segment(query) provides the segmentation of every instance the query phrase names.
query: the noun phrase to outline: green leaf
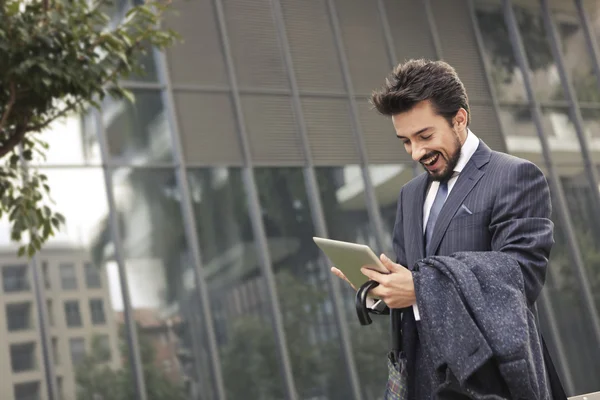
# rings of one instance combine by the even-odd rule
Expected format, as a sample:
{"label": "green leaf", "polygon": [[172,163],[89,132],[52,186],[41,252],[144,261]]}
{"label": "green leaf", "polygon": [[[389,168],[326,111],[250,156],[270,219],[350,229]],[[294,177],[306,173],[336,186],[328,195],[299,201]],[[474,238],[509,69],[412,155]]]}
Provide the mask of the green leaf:
{"label": "green leaf", "polygon": [[20,246],[18,249],[18,254],[17,252],[18,257],[21,257],[25,255],[27,249],[26,246]]}

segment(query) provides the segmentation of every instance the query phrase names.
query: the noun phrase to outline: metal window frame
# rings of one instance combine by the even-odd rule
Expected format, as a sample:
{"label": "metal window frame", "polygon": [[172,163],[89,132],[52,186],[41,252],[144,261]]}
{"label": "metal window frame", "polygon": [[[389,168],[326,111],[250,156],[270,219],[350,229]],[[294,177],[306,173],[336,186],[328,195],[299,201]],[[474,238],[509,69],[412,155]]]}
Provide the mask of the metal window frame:
{"label": "metal window frame", "polygon": [[[573,377],[569,368],[566,353],[558,326],[556,317],[551,302],[551,298],[547,296],[543,291],[540,295],[539,300],[541,307],[548,319],[548,324],[557,350],[557,354],[562,373],[565,380],[565,389],[572,393],[574,389]],[[507,134],[504,124],[501,123],[500,114],[501,107],[498,100],[496,90],[491,80],[491,68],[485,54],[483,37],[478,22],[474,0],[467,0],[472,24],[475,35],[480,58],[485,72],[485,77],[492,100],[492,104],[498,118],[500,131],[505,142],[506,148],[508,152],[508,146],[506,142]],[[521,105],[528,108],[532,106],[528,102]]]}
{"label": "metal window frame", "polygon": [[581,254],[577,244],[574,230],[563,189],[551,155],[551,151],[543,128],[542,113],[540,104],[536,99],[531,76],[531,72],[513,8],[511,0],[502,0],[505,20],[509,32],[509,36],[515,57],[523,75],[523,82],[531,106],[532,118],[536,128],[540,142],[549,177],[549,182],[555,196],[554,198],[559,217],[565,230],[573,266],[577,279],[582,291],[584,305],[591,320],[592,326],[597,344],[600,345],[600,322]]}
{"label": "metal window frame", "polygon": [[586,177],[592,189],[592,197],[595,207],[592,212],[596,219],[596,223],[600,223],[600,178],[596,167],[593,162],[588,138],[585,133],[585,127],[577,96],[567,69],[563,54],[560,48],[561,40],[556,25],[552,16],[548,0],[540,0],[541,4],[542,14],[548,37],[550,40],[551,48],[565,94],[567,99],[572,120],[580,145]]}
{"label": "metal window frame", "polygon": [[350,109],[351,123],[352,131],[358,151],[365,192],[367,211],[374,229],[374,236],[375,242],[381,251],[386,249],[383,222],[370,173],[368,158],[364,136],[360,121],[358,107],[356,101],[356,95],[353,84],[341,30],[336,6],[333,0],[325,0],[334,38],[334,41],[340,63],[343,80],[348,95],[347,99]]}
{"label": "metal window frame", "polygon": [[[173,157],[176,165],[175,169],[177,184],[181,193],[181,207],[186,239],[191,253],[197,290],[200,300],[200,305],[204,319],[203,324],[207,341],[207,345],[210,356],[210,365],[217,400],[226,400],[225,386],[222,374],[221,363],[216,337],[211,305],[204,273],[198,236],[195,225],[196,217],[191,201],[188,177],[178,121],[175,112],[175,106],[172,83],[167,58],[164,52],[155,51],[159,79],[165,82],[166,88],[162,93],[168,119],[173,150]],[[200,374],[200,368],[196,368],[196,372]],[[203,377],[198,376],[199,383]],[[201,345],[194,343],[196,347]]]}
{"label": "metal window frame", "polygon": [[[311,150],[308,137],[308,132],[303,111],[299,88],[296,78],[291,50],[287,34],[280,0],[271,0],[273,16],[282,52],[292,94],[292,107],[296,118],[298,131],[302,146],[305,161],[305,165],[303,169],[308,199],[310,206],[315,232],[318,236],[329,237],[326,224]],[[352,396],[356,400],[362,400],[362,395],[360,381],[352,348],[352,344],[348,327],[348,322],[344,311],[343,302],[339,280],[331,274],[327,274],[332,297],[335,317],[341,340],[343,358],[351,387]],[[321,256],[322,265],[327,265],[325,258]]]}
{"label": "metal window frame", "polygon": [[600,91],[600,51],[592,28],[582,0],[574,0],[576,8],[584,35],[593,67],[596,77],[596,82]]}
{"label": "metal window frame", "polygon": [[222,0],[213,0],[217,22],[224,58],[230,85],[234,112],[241,148],[243,160],[242,177],[247,196],[251,225],[263,276],[265,280],[270,313],[276,341],[276,347],[281,367],[286,395],[289,400],[298,400],[299,396],[295,384],[287,343],[286,333],[284,329],[280,303],[275,280],[271,258],[268,249],[265,227],[262,218],[261,209],[250,150],[250,146],[242,106],[238,81],[229,38],[224,8]]}
{"label": "metal window frame", "polygon": [[[125,256],[114,197],[114,193],[112,175],[114,167],[105,164],[102,168],[103,172],[106,194],[109,212],[109,225],[114,248],[114,254],[119,277],[123,307],[124,324],[126,329],[126,338],[128,346],[129,361],[132,369],[133,384],[135,389],[136,396],[136,400],[147,400],[148,398],[145,381],[137,328],[134,318],[125,263]],[[102,159],[106,161],[111,160],[110,156],[103,122],[101,114],[99,110],[94,109],[92,112],[96,125],[96,131]]]}

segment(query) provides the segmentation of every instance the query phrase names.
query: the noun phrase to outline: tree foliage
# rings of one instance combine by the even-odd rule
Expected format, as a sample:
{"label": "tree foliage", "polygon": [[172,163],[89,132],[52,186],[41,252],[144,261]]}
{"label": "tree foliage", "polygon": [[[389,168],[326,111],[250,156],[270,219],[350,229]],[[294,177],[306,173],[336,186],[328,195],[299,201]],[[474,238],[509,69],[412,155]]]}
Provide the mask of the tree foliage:
{"label": "tree foliage", "polygon": [[[91,351],[83,361],[76,369],[77,400],[127,400],[134,399],[136,396],[133,372],[129,362],[125,361],[123,368],[117,369],[107,364],[107,350],[103,346],[98,336],[94,336]],[[156,353],[150,340],[140,331],[138,335],[148,400],[185,400],[186,396],[182,386],[171,381],[155,363]],[[120,356],[123,360],[128,360],[128,351],[127,344],[124,338],[124,330],[121,329]]]}
{"label": "tree foliage", "polygon": [[19,249],[19,254],[34,254],[64,222],[64,218],[49,207],[50,188],[44,175],[29,167],[26,175],[22,166],[36,157],[43,159],[48,147],[41,134],[56,120],[74,112],[80,112],[91,105],[97,108],[106,95],[133,100],[131,94],[121,86],[120,82],[133,74],[144,74],[139,56],[150,47],[161,49],[167,47],[178,37],[174,31],[161,29],[160,20],[170,5],[152,0],[144,4],[131,7],[123,19],[114,24],[106,11],[112,6],[109,0],[0,0],[0,156],[5,162],[0,171],[0,216],[7,215],[11,225],[11,237],[15,242],[29,241]]}

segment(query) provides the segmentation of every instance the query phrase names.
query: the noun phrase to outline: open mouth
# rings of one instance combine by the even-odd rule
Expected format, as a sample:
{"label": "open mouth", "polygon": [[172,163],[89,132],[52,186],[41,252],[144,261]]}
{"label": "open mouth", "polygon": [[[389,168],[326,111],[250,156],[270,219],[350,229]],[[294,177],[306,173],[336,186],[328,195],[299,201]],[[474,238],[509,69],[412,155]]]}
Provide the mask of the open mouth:
{"label": "open mouth", "polygon": [[428,158],[422,160],[421,162],[425,167],[427,169],[431,171],[436,170],[441,162],[441,156],[438,152],[436,154]]}

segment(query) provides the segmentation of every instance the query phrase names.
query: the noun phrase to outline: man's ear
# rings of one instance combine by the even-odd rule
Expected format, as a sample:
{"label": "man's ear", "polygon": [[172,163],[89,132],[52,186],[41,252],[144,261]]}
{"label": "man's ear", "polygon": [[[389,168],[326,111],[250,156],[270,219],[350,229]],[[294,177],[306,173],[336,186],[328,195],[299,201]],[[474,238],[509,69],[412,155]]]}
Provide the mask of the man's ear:
{"label": "man's ear", "polygon": [[464,108],[460,108],[457,112],[454,118],[454,122],[455,128],[456,128],[460,130],[465,129],[467,126],[468,118],[468,114],[466,110]]}

